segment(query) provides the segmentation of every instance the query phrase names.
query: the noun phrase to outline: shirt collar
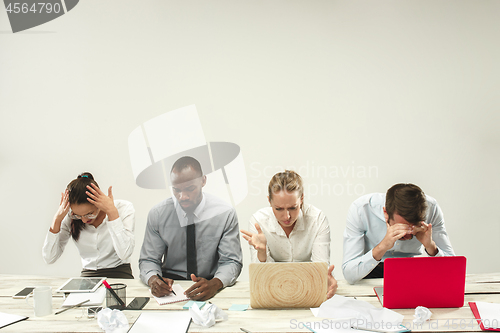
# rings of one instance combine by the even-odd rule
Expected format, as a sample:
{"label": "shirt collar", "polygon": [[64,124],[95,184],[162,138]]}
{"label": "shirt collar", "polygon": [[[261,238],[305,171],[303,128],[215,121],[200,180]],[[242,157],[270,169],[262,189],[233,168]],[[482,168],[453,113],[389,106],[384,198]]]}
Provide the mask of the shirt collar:
{"label": "shirt collar", "polygon": [[[187,220],[188,220],[186,211],[182,209],[178,201],[174,195],[172,198],[173,199],[176,211],[182,226],[188,225],[187,224]],[[196,222],[201,220],[201,216],[205,208],[206,204],[206,199],[204,194],[202,192],[202,199],[201,201],[196,208],[193,213],[194,217],[194,221],[196,224]]]}
{"label": "shirt collar", "polygon": [[198,205],[193,213],[196,218],[200,219],[200,217],[205,208],[206,202],[205,194],[201,193],[202,195],[202,199],[200,203]]}
{"label": "shirt collar", "polygon": [[305,228],[304,217],[303,213],[303,209],[301,208],[299,212],[299,215],[296,222],[295,221],[295,226],[293,230],[304,230]]}

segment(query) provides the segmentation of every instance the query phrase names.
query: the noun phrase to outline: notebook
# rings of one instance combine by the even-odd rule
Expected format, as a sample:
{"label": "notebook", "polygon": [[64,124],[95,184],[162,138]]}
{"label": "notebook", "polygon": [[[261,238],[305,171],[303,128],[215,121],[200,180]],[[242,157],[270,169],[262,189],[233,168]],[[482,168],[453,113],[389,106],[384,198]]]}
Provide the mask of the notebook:
{"label": "notebook", "polygon": [[250,302],[252,308],[303,308],[318,307],[326,300],[328,283],[327,274],[328,267],[326,262],[295,262],[293,263],[253,263],[249,265],[250,288]]}
{"label": "notebook", "polygon": [[464,303],[465,282],[466,268],[466,258],[462,256],[451,256],[447,257],[426,257],[404,258],[389,258],[384,261],[384,287],[374,287],[375,292],[383,306],[390,309],[409,308],[415,308],[418,306],[422,306],[430,308],[443,308],[462,307]]}
{"label": "notebook", "polygon": [[166,296],[160,297],[152,296],[155,298],[159,305],[163,305],[168,304],[191,300],[183,293],[185,292],[183,288],[178,284],[174,284],[173,283],[172,288],[176,295],[172,294]]}
{"label": "notebook", "polygon": [[469,306],[480,327],[484,331],[500,331],[500,304],[495,303],[479,302],[468,302]]}

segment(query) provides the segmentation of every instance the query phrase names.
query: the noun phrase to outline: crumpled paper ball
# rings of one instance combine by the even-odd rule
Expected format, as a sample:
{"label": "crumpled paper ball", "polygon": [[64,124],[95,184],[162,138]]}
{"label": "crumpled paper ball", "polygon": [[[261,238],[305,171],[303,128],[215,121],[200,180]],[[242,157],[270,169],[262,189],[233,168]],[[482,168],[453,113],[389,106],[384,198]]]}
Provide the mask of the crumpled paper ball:
{"label": "crumpled paper ball", "polygon": [[217,320],[227,320],[229,316],[214,304],[208,304],[201,311],[197,304],[193,304],[193,306],[189,308],[189,311],[193,321],[196,324],[205,327],[210,327],[214,325]]}
{"label": "crumpled paper ball", "polygon": [[110,308],[106,308],[98,312],[97,316],[98,326],[102,329],[107,333],[126,333],[129,328],[129,324],[127,319],[124,313],[120,311],[115,309],[111,310]]}
{"label": "crumpled paper ball", "polygon": [[415,313],[413,322],[416,324],[423,324],[425,321],[430,320],[432,313],[428,308],[420,306],[419,306],[415,308]]}

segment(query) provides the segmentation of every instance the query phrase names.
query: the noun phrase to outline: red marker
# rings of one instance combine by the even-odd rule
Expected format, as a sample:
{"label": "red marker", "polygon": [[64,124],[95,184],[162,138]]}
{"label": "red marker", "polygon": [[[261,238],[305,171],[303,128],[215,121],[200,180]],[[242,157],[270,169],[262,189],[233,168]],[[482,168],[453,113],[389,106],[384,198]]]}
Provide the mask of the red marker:
{"label": "red marker", "polygon": [[109,290],[112,295],[118,302],[122,307],[125,307],[125,303],[121,299],[105,280],[103,280],[103,283],[108,290]]}

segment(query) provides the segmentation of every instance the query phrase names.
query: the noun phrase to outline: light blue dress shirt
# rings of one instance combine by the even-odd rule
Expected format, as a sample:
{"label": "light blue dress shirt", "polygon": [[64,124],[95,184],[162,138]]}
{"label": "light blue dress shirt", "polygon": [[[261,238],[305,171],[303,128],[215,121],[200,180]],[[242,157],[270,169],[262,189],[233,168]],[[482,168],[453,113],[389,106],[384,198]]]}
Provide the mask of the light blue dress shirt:
{"label": "light blue dress shirt", "polygon": [[[239,227],[236,213],[233,207],[211,194],[203,193],[203,198],[194,212],[194,222],[196,226],[196,243],[198,276],[208,278],[218,278],[222,283],[224,287],[234,284],[242,269],[242,253],[239,235]],[[140,278],[146,285],[151,275],[162,274],[162,270],[168,273],[186,277],[187,266],[186,233],[187,217],[175,198],[169,198],[154,206],[149,213],[144,239],[139,260]]]}
{"label": "light blue dress shirt", "polygon": [[[374,193],[365,195],[353,202],[349,209],[346,225],[343,237],[343,261],[342,268],[344,277],[350,284],[354,284],[370,273],[380,262],[373,258],[372,249],[380,243],[385,237],[387,230],[383,209],[385,205],[385,193]],[[455,256],[445,228],[443,214],[435,199],[430,196],[426,196],[428,206],[426,223],[432,224],[432,237],[438,248],[437,256]],[[381,261],[387,258],[400,257],[412,257],[427,254],[424,247],[415,237],[409,240],[397,240],[393,247],[386,252]]]}

